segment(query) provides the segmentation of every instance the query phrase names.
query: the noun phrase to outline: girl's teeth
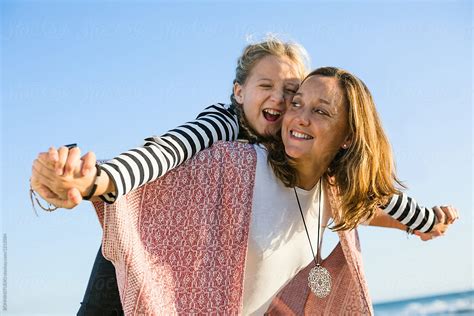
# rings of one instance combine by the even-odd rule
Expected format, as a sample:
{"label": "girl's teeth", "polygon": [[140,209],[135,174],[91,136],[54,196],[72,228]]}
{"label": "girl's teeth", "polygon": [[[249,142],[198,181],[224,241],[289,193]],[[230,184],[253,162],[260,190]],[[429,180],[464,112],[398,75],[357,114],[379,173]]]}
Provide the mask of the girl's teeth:
{"label": "girl's teeth", "polygon": [[263,111],[263,115],[267,121],[272,122],[276,122],[279,118],[281,115],[283,113],[277,110],[268,109],[264,109]]}
{"label": "girl's teeth", "polygon": [[265,109],[264,112],[265,112],[272,115],[281,115],[281,113],[282,112],[271,109]]}

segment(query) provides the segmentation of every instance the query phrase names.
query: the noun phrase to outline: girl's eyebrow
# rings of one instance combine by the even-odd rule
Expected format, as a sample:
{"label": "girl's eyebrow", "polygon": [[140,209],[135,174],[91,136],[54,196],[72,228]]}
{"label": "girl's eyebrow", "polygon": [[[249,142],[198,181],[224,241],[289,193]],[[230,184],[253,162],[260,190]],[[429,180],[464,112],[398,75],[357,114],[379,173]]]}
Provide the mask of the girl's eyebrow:
{"label": "girl's eyebrow", "polygon": [[294,82],[289,81],[291,82],[286,82],[286,85],[290,86],[297,87],[300,85],[298,84],[300,83]]}

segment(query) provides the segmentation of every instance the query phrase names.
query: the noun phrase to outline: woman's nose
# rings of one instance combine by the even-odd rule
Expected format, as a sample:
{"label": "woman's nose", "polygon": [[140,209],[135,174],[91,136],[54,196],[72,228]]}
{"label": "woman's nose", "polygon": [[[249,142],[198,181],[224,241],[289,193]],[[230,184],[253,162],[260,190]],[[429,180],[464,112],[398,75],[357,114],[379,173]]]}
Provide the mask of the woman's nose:
{"label": "woman's nose", "polygon": [[295,118],[296,122],[301,125],[304,126],[308,126],[310,121],[309,118],[308,113],[309,115],[308,111],[302,110],[304,111],[300,111]]}

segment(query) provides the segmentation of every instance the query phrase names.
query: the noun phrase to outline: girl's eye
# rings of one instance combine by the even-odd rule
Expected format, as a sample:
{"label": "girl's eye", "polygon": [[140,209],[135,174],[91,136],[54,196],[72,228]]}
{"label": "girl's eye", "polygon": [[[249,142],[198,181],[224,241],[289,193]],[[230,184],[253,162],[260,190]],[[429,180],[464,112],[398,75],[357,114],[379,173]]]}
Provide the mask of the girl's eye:
{"label": "girl's eye", "polygon": [[263,84],[259,86],[263,87],[261,88],[272,88],[272,86],[271,85]]}
{"label": "girl's eye", "polygon": [[285,89],[286,93],[293,95],[296,94],[297,91],[292,89]]}

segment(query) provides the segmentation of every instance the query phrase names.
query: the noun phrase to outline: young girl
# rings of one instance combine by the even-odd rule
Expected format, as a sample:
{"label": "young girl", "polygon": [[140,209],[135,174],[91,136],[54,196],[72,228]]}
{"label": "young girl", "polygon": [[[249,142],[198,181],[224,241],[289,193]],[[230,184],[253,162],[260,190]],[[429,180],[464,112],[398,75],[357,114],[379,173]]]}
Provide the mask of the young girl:
{"label": "young girl", "polygon": [[[82,196],[99,196],[105,201],[112,203],[119,197],[141,186],[158,178],[190,158],[198,152],[219,140],[247,139],[252,143],[267,135],[274,135],[281,125],[282,117],[292,100],[293,96],[306,72],[304,52],[298,45],[285,43],[273,38],[266,41],[246,47],[238,62],[230,106],[219,104],[213,105],[200,114],[197,119],[167,133],[161,137],[147,138],[144,146],[133,149],[96,168],[94,155],[89,154],[84,160],[84,171],[90,168],[105,171],[96,177],[96,172],[85,172],[83,177],[73,177],[80,150],[61,148],[57,151],[50,149],[50,161],[56,161],[55,166],[60,173],[64,170],[64,181],[58,185],[50,184],[50,189],[58,196],[54,203],[59,206],[70,207],[80,202]],[[429,232],[435,225],[435,217],[434,210],[420,207],[410,198],[403,194],[395,195],[383,210],[401,223],[391,224],[401,229],[409,228],[423,232]],[[114,278],[113,266],[99,252],[80,313],[87,311],[87,315],[95,303],[115,309],[121,308],[116,287],[108,291],[97,291],[94,285],[100,280]],[[450,222],[456,216],[451,209],[443,208]],[[378,222],[376,218],[372,224],[387,224]],[[97,306],[97,313],[105,312]],[[106,299],[113,299],[110,305]],[[105,270],[104,276],[99,275]]]}

